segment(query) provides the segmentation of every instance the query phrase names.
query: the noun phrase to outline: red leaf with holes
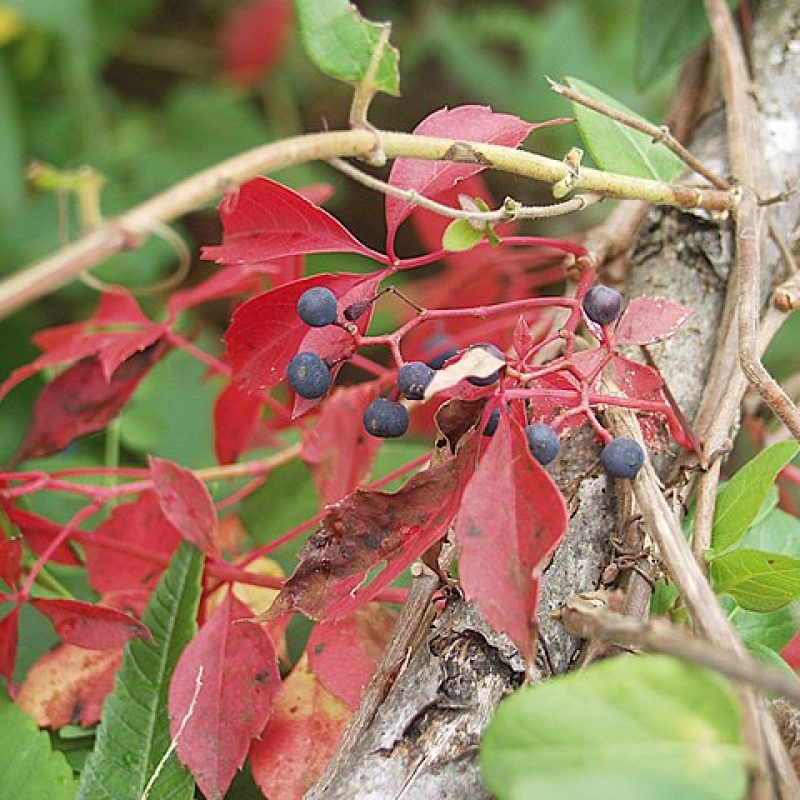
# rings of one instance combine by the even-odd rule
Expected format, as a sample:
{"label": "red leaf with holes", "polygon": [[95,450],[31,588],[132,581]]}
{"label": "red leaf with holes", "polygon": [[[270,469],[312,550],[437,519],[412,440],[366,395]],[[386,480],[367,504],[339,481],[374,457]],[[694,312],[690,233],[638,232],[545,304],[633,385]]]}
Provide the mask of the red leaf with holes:
{"label": "red leaf with holes", "polygon": [[[466,105],[450,109],[445,108],[435,112],[423,120],[414,130],[415,135],[451,138],[516,147],[526,138],[533,129],[544,125],[557,124],[569,120],[555,120],[537,125],[526,122],[513,115],[495,113],[488,106]],[[389,183],[404,189],[413,190],[424,196],[431,198],[451,187],[458,182],[483,170],[486,165],[479,163],[450,163],[446,161],[437,162],[406,158],[397,158],[394,163],[389,178]],[[387,238],[391,242],[399,225],[408,217],[414,207],[411,202],[387,195],[386,206]],[[469,153],[465,145],[463,153],[454,153],[468,161]]]}
{"label": "red leaf with holes", "polygon": [[252,740],[263,730],[281,686],[276,654],[270,637],[260,626],[253,624],[236,624],[237,620],[250,619],[252,615],[248,608],[229,593],[197,635],[187,646],[177,664],[170,684],[169,709],[172,737],[176,736],[182,721],[186,717],[195,694],[198,672],[202,668],[202,687],[196,697],[196,704],[178,741],[177,751],[180,759],[190,770],[205,797],[218,799],[224,796],[237,770],[242,766]]}
{"label": "red leaf with holes", "polygon": [[62,641],[84,648],[98,650],[115,647],[123,644],[130,639],[138,637],[151,638],[150,633],[146,626],[132,615],[113,607],[74,600],[65,600],[33,599],[29,602],[39,611],[49,617]]}
{"label": "red leaf with holes", "polygon": [[157,344],[130,357],[107,379],[99,356],[91,356],[76,363],[43,388],[35,403],[32,417],[26,437],[14,461],[44,456],[60,451],[80,436],[103,429],[123,408],[161,353]]}
{"label": "red leaf with holes", "polygon": [[22,381],[44,368],[80,361],[90,356],[97,356],[102,369],[102,374],[107,382],[120,366],[136,354],[154,345],[165,334],[164,326],[151,322],[141,311],[133,298],[121,289],[117,292],[103,294],[96,313],[86,321],[44,330],[34,335],[33,340],[44,352],[42,356],[15,371],[0,388],[0,399]]}
{"label": "red leaf with holes", "polygon": [[218,518],[212,498],[205,485],[192,471],[167,460],[150,456],[149,462],[154,488],[164,516],[175,526],[183,538],[200,548],[207,555],[213,558],[221,557],[219,541]]}
{"label": "red leaf with holes", "polygon": [[148,491],[141,494],[135,501],[118,505],[113,508],[109,517],[92,533],[80,538],[86,554],[88,577],[93,588],[101,593],[132,589],[152,590],[181,540],[180,534],[163,513],[156,492]]}
{"label": "red leaf with holes", "polygon": [[355,386],[338,389],[323,406],[315,426],[304,431],[302,457],[309,465],[323,504],[333,503],[353,491],[370,471],[382,441],[365,433],[362,419],[364,411],[376,395],[376,387],[373,382]]}
{"label": "red leaf with holes", "polygon": [[22,551],[21,539],[0,539],[0,581],[3,581],[9,589],[16,589],[20,574],[20,567]]}
{"label": "red leaf with holes", "polygon": [[387,259],[360,242],[339,222],[330,214],[295,191],[267,178],[259,177],[249,181],[226,196],[219,207],[223,228],[223,245],[203,248],[203,258],[226,264],[254,264],[268,262],[280,257],[312,253],[349,252],[365,255],[385,263]]}
{"label": "red leaf with holes", "polygon": [[223,67],[226,76],[235,83],[245,86],[251,85],[267,74],[282,57],[291,31],[292,17],[292,0],[262,0],[233,11],[227,19],[221,33],[221,43]]}
{"label": "red leaf with holes", "polygon": [[[289,361],[298,351],[314,351],[331,364],[354,353],[353,338],[337,326],[314,329],[305,324],[297,314],[296,305],[301,294],[311,287],[322,286],[330,289],[338,297],[340,311],[353,302],[371,299],[385,272],[381,272],[368,276],[346,273],[336,275],[320,274],[289,283],[255,297],[238,307],[225,337],[228,359],[232,366],[235,380],[249,392],[265,397],[284,377]],[[366,313],[355,323],[362,335],[366,330],[372,314]]]}
{"label": "red leaf with holes", "polygon": [[263,401],[258,396],[245,391],[234,384],[229,384],[220,393],[215,402],[213,414],[214,422],[214,443],[216,456],[220,464],[233,463],[248,446],[255,431],[263,409]]}
{"label": "red leaf with holes", "polygon": [[562,495],[544,468],[531,456],[522,427],[507,417],[502,417],[498,428],[465,491],[456,524],[456,537],[460,552],[459,571],[461,583],[467,598],[475,601],[482,615],[492,627],[508,634],[527,659],[532,659],[540,576],[553,552],[566,531],[569,517]]}
{"label": "red leaf with holes", "polygon": [[19,606],[15,606],[4,618],[0,619],[0,675],[4,676],[8,685],[11,685],[17,657],[19,622]]}
{"label": "red leaf with holes", "polygon": [[376,603],[373,603],[340,620],[325,620],[314,626],[307,647],[310,667],[322,685],[335,696],[343,700],[354,710],[358,707],[362,692],[371,678],[393,630],[397,615]]}
{"label": "red leaf with holes", "polygon": [[259,739],[253,741],[250,751],[249,762],[254,780],[270,800],[299,800],[316,782],[338,745],[351,714],[347,705],[332,695],[322,686],[309,667],[305,654],[296,665],[285,681],[270,718]]}
{"label": "red leaf with holes", "polygon": [[694,310],[662,297],[635,297],[628,305],[617,326],[614,337],[615,345],[627,345],[631,344],[646,345],[661,341],[672,336],[691,314]]}
{"label": "red leaf with holes", "polygon": [[[268,620],[297,610],[315,619],[343,617],[362,607],[388,585],[417,558],[443,536],[459,505],[463,481],[473,465],[477,436],[472,438],[457,457],[416,474],[403,488],[394,493],[358,490],[329,508],[319,530],[312,534],[301,554],[299,564],[267,613]],[[360,586],[369,571],[385,560],[387,565],[369,585]]]}
{"label": "red leaf with holes", "polygon": [[[8,503],[3,503],[3,509],[9,519],[20,531],[26,543],[36,555],[41,555],[55,537],[59,534],[63,527],[31,512],[15,507]],[[82,563],[68,543],[64,543],[57,548],[50,558],[54,562],[71,566],[81,566]]]}

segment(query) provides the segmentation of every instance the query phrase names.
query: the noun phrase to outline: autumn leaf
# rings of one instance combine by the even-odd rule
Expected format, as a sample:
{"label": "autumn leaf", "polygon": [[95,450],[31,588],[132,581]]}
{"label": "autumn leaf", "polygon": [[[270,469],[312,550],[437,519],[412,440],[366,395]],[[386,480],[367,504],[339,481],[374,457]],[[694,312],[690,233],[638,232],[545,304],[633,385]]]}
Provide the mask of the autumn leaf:
{"label": "autumn leaf", "polygon": [[20,608],[17,604],[0,621],[0,675],[4,676],[8,685],[12,683],[17,656],[19,624],[19,612]]}
{"label": "autumn leaf", "polygon": [[614,334],[615,345],[649,345],[671,337],[693,312],[694,310],[662,297],[645,296],[635,298],[631,300],[616,327]]}
{"label": "autumn leaf", "polygon": [[260,397],[243,390],[235,384],[231,383],[220,392],[214,405],[214,445],[217,458],[220,464],[227,464],[235,462],[239,456],[248,446],[262,413],[263,401]]}
{"label": "autumn leaf", "polygon": [[16,588],[19,580],[22,551],[22,544],[20,539],[0,539],[0,580],[4,582],[8,588],[12,590]]}

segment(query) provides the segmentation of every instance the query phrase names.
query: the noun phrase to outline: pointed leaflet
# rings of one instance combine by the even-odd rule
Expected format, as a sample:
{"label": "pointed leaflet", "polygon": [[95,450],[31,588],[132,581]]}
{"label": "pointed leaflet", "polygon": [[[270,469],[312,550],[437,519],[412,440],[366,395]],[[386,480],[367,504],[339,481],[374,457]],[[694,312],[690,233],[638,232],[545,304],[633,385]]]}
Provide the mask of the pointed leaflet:
{"label": "pointed leaflet", "polygon": [[631,299],[614,332],[614,341],[618,346],[631,344],[646,345],[661,341],[672,336],[691,314],[693,310],[665,298],[648,296]]}
{"label": "pointed leaflet", "polygon": [[160,354],[157,344],[133,355],[118,367],[110,379],[106,379],[102,362],[97,356],[90,356],[73,365],[45,387],[36,399],[28,432],[15,461],[44,456],[60,451],[81,435],[103,429],[123,408]]}
{"label": "pointed leaflet", "polygon": [[[63,526],[57,524],[30,512],[3,502],[3,510],[13,524],[19,529],[26,544],[36,555],[41,555],[61,530]],[[57,548],[50,558],[54,562],[71,566],[81,566],[81,561],[67,542]]]}
{"label": "pointed leaflet", "polygon": [[[307,289],[318,286],[329,288],[338,298],[340,310],[354,302],[372,299],[384,272],[371,275],[344,273],[335,275],[321,274],[285,284],[268,292],[258,295],[237,308],[225,337],[228,358],[232,366],[235,380],[248,391],[262,396],[268,393],[284,378],[289,361],[299,351],[313,351],[331,364],[351,355],[355,349],[352,337],[336,325],[312,330],[298,316],[296,306],[299,298]],[[366,313],[355,323],[361,333],[365,333],[372,313]]]}
{"label": "pointed leaflet", "polygon": [[466,597],[475,601],[482,615],[492,627],[508,634],[526,658],[532,659],[532,633],[535,628],[540,575],[567,528],[568,514],[562,495],[542,466],[531,456],[523,429],[509,417],[501,416],[500,424],[464,493],[456,524],[456,537],[460,551],[459,574]]}
{"label": "pointed leaflet", "polygon": [[10,590],[16,589],[20,574],[20,567],[22,552],[22,545],[20,539],[0,539],[0,581],[4,582]]}
{"label": "pointed leaflet", "polygon": [[323,406],[315,426],[304,431],[302,459],[309,464],[322,504],[334,503],[353,491],[370,471],[381,444],[381,440],[365,434],[362,418],[364,412],[376,393],[376,388],[373,382],[356,386],[338,389]]}
{"label": "pointed leaflet", "polygon": [[0,751],[3,755],[0,765],[0,795],[7,800],[73,800],[75,789],[72,770],[63,753],[52,751],[47,733],[39,731],[32,720],[2,692],[0,692]]}
{"label": "pointed leaflet", "polygon": [[[310,537],[300,556],[300,562],[267,614],[271,618],[298,610],[315,619],[343,616],[363,606],[444,534],[458,506],[462,483],[473,462],[476,436],[472,438],[460,454],[451,460],[418,473],[399,491],[392,494],[375,491],[358,490],[329,508],[319,530]],[[370,585],[357,589],[371,569],[385,560],[386,566]]]}
{"label": "pointed leaflet", "polygon": [[184,539],[196,545],[209,557],[216,558],[220,556],[218,521],[216,510],[212,499],[204,483],[191,471],[168,460],[150,456],[149,461],[154,488],[163,514],[180,533]]}
{"label": "pointed leaflet", "polygon": [[259,739],[252,743],[249,760],[253,778],[270,800],[298,800],[319,778],[340,740],[352,713],[347,705],[332,695],[322,686],[309,667],[305,653],[285,681],[270,718]]}
{"label": "pointed leaflet", "polygon": [[264,289],[264,277],[272,275],[278,268],[272,265],[237,265],[221,269],[207,279],[192,287],[173,293],[167,304],[169,311],[174,314],[209,301],[260,291]]}
{"label": "pointed leaflet", "polygon": [[269,636],[259,625],[235,624],[239,620],[251,618],[250,610],[229,593],[182,654],[173,674],[169,695],[171,730],[173,738],[187,713],[195,693],[198,670],[202,669],[202,683],[192,715],[185,724],[177,748],[180,761],[190,769],[200,789],[208,800],[221,800],[246,756],[251,742],[263,729],[281,685],[275,652]]}
{"label": "pointed leaflet", "polygon": [[345,701],[352,710],[357,709],[362,692],[371,678],[393,630],[397,615],[376,603],[371,604],[340,620],[325,620],[314,626],[307,647],[310,668],[323,686],[335,696]]}
{"label": "pointed leaflet", "polygon": [[53,624],[58,635],[64,642],[88,649],[104,649],[116,647],[135,637],[151,638],[147,627],[134,617],[123,611],[103,605],[68,599],[33,599],[29,602],[39,611],[47,616]]}
{"label": "pointed leaflet", "polygon": [[[511,115],[493,112],[488,106],[466,105],[451,109],[443,108],[426,117],[414,130],[414,135],[455,138],[514,147],[519,145],[536,126]],[[429,199],[453,186],[457,182],[483,170],[485,166],[479,163],[456,163],[425,161],[407,158],[397,158],[392,167],[388,183],[403,189],[415,191]],[[387,195],[386,203],[387,241],[393,241],[397,228],[409,215],[415,206],[411,202]]]}
{"label": "pointed leaflet", "polygon": [[279,257],[311,253],[340,252],[358,253],[385,262],[385,258],[361,243],[339,222],[327,212],[295,191],[268,178],[260,177],[251,180],[224,197],[219,207],[223,228],[223,245],[203,248],[203,258],[226,264],[255,264],[272,261]]}
{"label": "pointed leaflet", "polygon": [[235,462],[239,456],[248,446],[262,413],[263,401],[257,396],[243,390],[234,384],[229,384],[219,394],[214,405],[214,445],[217,458],[220,464],[227,464]]}
{"label": "pointed leaflet", "polygon": [[[167,696],[170,677],[181,653],[196,631],[196,617],[200,596],[203,555],[194,545],[183,542],[170,563],[146,609],[143,620],[153,635],[153,643],[138,638],[128,643],[113,694],[106,701],[95,747],[84,768],[76,800],[140,800],[143,790],[170,743],[169,722],[167,715]],[[173,754],[166,762],[150,796],[162,800],[190,800],[194,795],[194,783]]]}
{"label": "pointed leaflet", "polygon": [[109,517],[95,530],[94,534],[117,546],[110,546],[93,542],[91,534],[81,539],[86,555],[89,582],[95,590],[101,593],[129,589],[150,589],[154,587],[164,569],[163,560],[172,556],[180,542],[180,534],[164,515],[155,492],[149,491],[141,494],[135,501],[114,506]]}

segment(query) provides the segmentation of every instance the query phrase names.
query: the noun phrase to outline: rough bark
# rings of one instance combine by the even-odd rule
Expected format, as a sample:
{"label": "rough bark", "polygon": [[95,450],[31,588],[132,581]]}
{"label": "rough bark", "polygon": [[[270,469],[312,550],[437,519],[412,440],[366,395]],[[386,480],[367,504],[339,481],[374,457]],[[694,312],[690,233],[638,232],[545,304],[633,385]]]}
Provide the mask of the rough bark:
{"label": "rough bark", "polygon": [[[480,734],[499,700],[524,680],[524,666],[506,637],[492,633],[470,605],[454,598],[400,674],[373,721],[349,756],[336,762],[334,771],[307,795],[315,800],[339,798],[488,798],[480,783],[477,757]],[[675,337],[651,351],[669,387],[690,420],[697,412],[716,345],[733,258],[731,232],[727,222],[668,209],[654,209],[649,215],[633,248],[627,295],[654,294],[667,296],[696,310],[692,318]],[[565,672],[577,657],[581,644],[548,615],[572,594],[596,588],[611,553],[610,538],[619,528],[615,497],[597,466],[597,451],[589,435],[573,437],[556,463],[553,476],[566,492],[572,514],[569,532],[545,574],[540,618],[543,647],[537,666],[542,675]],[[759,98],[763,119],[765,162],[773,168],[772,190],[777,194],[800,180],[800,77],[800,10],[793,10],[795,3],[774,1],[762,4],[753,47],[753,63],[761,84]],[[719,172],[725,174],[724,122],[719,112],[705,121],[695,140],[693,152]],[[772,212],[772,222],[788,244],[795,249],[800,235],[800,199],[796,196]],[[770,247],[763,299],[780,268],[777,251]],[[797,717],[784,710],[785,725],[796,733]],[[669,458],[661,458],[662,471],[669,467]]]}

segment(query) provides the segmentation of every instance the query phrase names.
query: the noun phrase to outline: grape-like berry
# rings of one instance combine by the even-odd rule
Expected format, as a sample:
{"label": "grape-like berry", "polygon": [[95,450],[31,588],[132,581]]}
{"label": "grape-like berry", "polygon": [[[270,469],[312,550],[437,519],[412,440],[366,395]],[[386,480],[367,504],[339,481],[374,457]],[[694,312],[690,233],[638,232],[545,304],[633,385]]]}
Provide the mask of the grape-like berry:
{"label": "grape-like berry", "polygon": [[531,453],[538,462],[543,465],[547,465],[555,459],[558,454],[560,445],[558,436],[555,430],[550,426],[539,422],[526,425],[525,433]]}
{"label": "grape-like berry", "polygon": [[343,310],[343,315],[346,320],[350,322],[354,322],[360,318],[369,308],[371,304],[367,301],[363,301],[350,304]]}
{"label": "grape-like berry", "polygon": [[586,315],[590,320],[600,325],[608,325],[618,319],[622,311],[624,301],[622,296],[619,292],[612,288],[601,284],[593,287],[587,292],[583,300],[583,308]]}
{"label": "grape-like berry", "polygon": [[400,393],[410,400],[419,400],[423,399],[425,390],[430,383],[434,376],[435,370],[423,362],[415,361],[404,364],[398,372],[397,382]]}
{"label": "grape-like berry", "polygon": [[432,335],[423,345],[423,351],[426,355],[433,352],[433,357],[427,359],[427,365],[435,370],[439,370],[444,366],[445,362],[457,354],[459,351],[457,344],[450,336],[441,333]]}
{"label": "grape-like berry", "polygon": [[500,409],[496,407],[491,413],[482,432],[482,435],[488,437],[492,437],[495,433],[499,424],[500,416]]}
{"label": "grape-like berry", "polygon": [[616,478],[634,478],[644,463],[644,452],[641,446],[633,439],[629,437],[618,437],[607,444],[601,454],[601,463],[610,476]]}
{"label": "grape-like berry", "polygon": [[363,418],[364,427],[371,435],[382,438],[390,438],[403,436],[408,429],[410,422],[409,412],[403,404],[383,398],[378,398],[369,405],[364,413]]}
{"label": "grape-like berry", "polygon": [[295,355],[288,364],[287,375],[290,383],[295,392],[300,396],[307,399],[317,399],[326,394],[331,384],[331,377],[329,368],[318,354],[311,352],[302,352]]}
{"label": "grape-like berry", "polygon": [[336,297],[330,289],[323,287],[314,287],[305,291],[297,301],[297,312],[303,322],[313,327],[323,327],[335,323],[337,312],[337,302]]}
{"label": "grape-like berry", "polygon": [[[498,370],[485,377],[468,377],[467,381],[473,385],[478,386],[488,386],[498,381],[500,377],[500,371]],[[482,343],[472,346],[475,348],[480,347],[501,359],[505,360],[504,354],[494,344],[488,343]]]}

